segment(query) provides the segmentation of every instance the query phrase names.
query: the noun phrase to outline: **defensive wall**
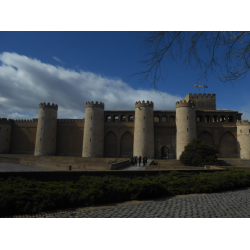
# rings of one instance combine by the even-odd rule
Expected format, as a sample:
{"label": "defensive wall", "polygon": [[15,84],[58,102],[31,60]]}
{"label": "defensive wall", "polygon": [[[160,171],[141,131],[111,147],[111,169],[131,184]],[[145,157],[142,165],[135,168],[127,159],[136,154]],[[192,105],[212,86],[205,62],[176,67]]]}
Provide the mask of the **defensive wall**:
{"label": "defensive wall", "polygon": [[[233,158],[242,157],[250,157],[249,148],[249,131],[246,125],[240,122],[242,113],[232,110],[215,110],[216,107],[216,95],[202,94],[189,94],[178,103],[188,104],[189,106],[182,105],[182,107],[176,106],[176,110],[154,110],[153,102],[139,102],[135,103],[135,110],[104,110],[104,104],[95,102],[87,102],[85,109],[88,110],[84,119],[57,119],[54,111],[58,105],[42,104],[39,105],[39,111],[46,112],[38,117],[40,119],[24,120],[0,119],[0,153],[21,154],[26,154],[33,155],[35,152],[36,138],[38,140],[47,137],[48,142],[55,143],[55,148],[53,154],[58,156],[87,157],[82,153],[87,151],[83,146],[85,141],[86,148],[90,149],[91,154],[98,151],[99,155],[92,155],[92,157],[121,158],[129,158],[134,155],[145,154],[149,157],[156,158],[161,158],[176,159],[177,155],[176,148],[182,144],[179,155],[186,145],[193,138],[198,138],[202,140],[207,144],[215,147],[219,152],[219,156],[223,158]],[[46,110],[52,110],[53,115],[48,115],[49,120],[39,127],[37,123],[47,115]],[[48,136],[42,134],[45,126],[49,132]],[[205,109],[197,107],[198,102],[204,104]],[[211,102],[215,105],[211,108],[210,106]],[[193,101],[195,108],[192,108]]]}

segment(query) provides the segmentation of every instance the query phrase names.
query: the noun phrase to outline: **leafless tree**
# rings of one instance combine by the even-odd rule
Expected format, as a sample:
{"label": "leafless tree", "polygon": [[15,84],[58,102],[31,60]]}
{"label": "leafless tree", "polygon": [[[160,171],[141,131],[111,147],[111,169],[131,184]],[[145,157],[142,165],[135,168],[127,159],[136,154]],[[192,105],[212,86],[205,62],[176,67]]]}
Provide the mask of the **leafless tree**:
{"label": "leafless tree", "polygon": [[208,74],[216,72],[219,79],[223,82],[234,81],[238,79],[244,78],[250,69],[250,32],[236,32],[222,31],[212,32],[208,31],[186,32],[177,31],[175,32],[150,32],[145,36],[142,37],[143,47],[147,49],[146,59],[141,62],[145,69],[138,73],[141,77],[142,82],[148,82],[156,88],[157,88],[157,82],[164,77],[162,77],[163,70],[167,73],[168,67],[165,61],[176,61],[178,57],[189,66],[194,69],[199,68],[201,73],[198,79],[207,79]]}

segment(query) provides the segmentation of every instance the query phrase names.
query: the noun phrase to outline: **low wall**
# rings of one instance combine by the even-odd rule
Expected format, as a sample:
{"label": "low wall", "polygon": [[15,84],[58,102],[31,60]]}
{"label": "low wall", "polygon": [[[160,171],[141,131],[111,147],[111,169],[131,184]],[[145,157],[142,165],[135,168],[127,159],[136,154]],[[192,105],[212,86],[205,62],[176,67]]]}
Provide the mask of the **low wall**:
{"label": "low wall", "polygon": [[69,170],[70,165],[72,170],[82,169],[93,170],[109,170],[122,168],[123,166],[127,165],[128,158],[87,158],[79,157],[57,156],[45,156],[23,155],[17,155],[11,154],[7,155],[0,154],[0,162],[7,162],[21,164],[35,167],[39,167],[56,171],[65,171]]}
{"label": "low wall", "polygon": [[250,168],[250,160],[246,159],[234,158],[219,158],[219,160],[222,166],[233,166],[237,167]]}

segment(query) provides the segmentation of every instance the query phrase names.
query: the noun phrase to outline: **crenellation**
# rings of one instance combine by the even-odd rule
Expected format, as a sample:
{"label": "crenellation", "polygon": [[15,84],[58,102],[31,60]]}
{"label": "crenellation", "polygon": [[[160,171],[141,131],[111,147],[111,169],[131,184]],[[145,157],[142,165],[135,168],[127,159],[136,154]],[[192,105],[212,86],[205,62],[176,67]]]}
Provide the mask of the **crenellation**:
{"label": "crenellation", "polygon": [[94,108],[92,107],[104,109],[104,103],[100,102],[98,103],[96,100],[95,104],[93,101],[89,102],[90,101],[86,102],[85,108],[86,106],[86,108],[90,107]]}
{"label": "crenellation", "polygon": [[240,121],[242,120],[236,122],[236,126],[245,126],[243,125],[248,126],[250,125],[250,122],[247,120]]}
{"label": "crenellation", "polygon": [[53,103],[51,105],[48,101],[47,105],[44,101],[44,103],[40,103],[39,105],[39,109],[46,109],[44,108],[49,109],[53,109],[58,110],[58,105]]}
{"label": "crenellation", "polygon": [[154,107],[154,103],[151,101],[150,103],[149,101],[145,102],[144,99],[142,102],[140,101],[135,102],[135,108],[144,107],[149,107],[153,108]]}

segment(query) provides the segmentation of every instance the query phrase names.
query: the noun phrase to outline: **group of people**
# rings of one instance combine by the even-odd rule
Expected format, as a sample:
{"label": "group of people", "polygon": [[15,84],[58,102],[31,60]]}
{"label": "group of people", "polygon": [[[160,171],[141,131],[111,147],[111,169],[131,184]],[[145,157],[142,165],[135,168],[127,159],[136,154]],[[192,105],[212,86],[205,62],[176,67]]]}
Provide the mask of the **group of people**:
{"label": "group of people", "polygon": [[[138,156],[135,156],[131,158],[131,162],[133,166],[136,165],[137,167],[137,162],[139,162],[139,166],[140,166],[142,157],[140,155],[138,159],[137,157]],[[143,165],[144,167],[147,163],[147,158],[145,155],[143,158]]]}

